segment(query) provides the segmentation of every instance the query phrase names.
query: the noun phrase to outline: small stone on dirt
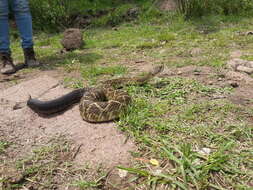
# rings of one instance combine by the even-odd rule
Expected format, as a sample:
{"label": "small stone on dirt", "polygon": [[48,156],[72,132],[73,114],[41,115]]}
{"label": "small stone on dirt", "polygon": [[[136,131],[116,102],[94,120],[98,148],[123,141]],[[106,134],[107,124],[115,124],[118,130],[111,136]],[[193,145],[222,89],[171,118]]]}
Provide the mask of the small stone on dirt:
{"label": "small stone on dirt", "polygon": [[253,68],[253,61],[247,61],[247,63],[245,65],[246,67]]}
{"label": "small stone on dirt", "polygon": [[236,70],[236,68],[240,65],[246,64],[245,63],[245,61],[241,59],[237,58],[236,58],[229,60],[227,63],[230,69],[231,68],[235,70]]}
{"label": "small stone on dirt", "polygon": [[247,66],[240,66],[242,65],[238,66],[236,70],[239,71],[244,72],[248,74],[252,74],[253,72],[253,68],[245,67]]}
{"label": "small stone on dirt", "polygon": [[250,61],[244,60],[237,58],[236,58],[229,60],[227,63],[229,68],[233,69],[235,71],[244,72],[248,74],[252,74],[253,72],[253,61]]}
{"label": "small stone on dirt", "polygon": [[66,50],[69,51],[77,49],[79,49],[84,45],[83,36],[83,35],[80,29],[74,28],[68,28],[70,29],[66,29],[63,34],[63,38],[61,42],[61,43]]}

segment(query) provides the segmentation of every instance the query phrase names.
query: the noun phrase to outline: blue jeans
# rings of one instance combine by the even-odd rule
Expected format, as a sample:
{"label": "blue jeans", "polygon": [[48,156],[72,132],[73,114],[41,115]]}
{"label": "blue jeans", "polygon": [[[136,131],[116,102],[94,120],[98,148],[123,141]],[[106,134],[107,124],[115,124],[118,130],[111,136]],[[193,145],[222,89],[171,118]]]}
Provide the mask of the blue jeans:
{"label": "blue jeans", "polygon": [[30,48],[33,46],[32,31],[32,19],[30,11],[29,4],[28,0],[0,0],[0,52],[10,52],[10,45],[9,30],[8,17],[9,11],[9,7],[10,7],[14,14],[16,23],[20,34],[22,48]]}

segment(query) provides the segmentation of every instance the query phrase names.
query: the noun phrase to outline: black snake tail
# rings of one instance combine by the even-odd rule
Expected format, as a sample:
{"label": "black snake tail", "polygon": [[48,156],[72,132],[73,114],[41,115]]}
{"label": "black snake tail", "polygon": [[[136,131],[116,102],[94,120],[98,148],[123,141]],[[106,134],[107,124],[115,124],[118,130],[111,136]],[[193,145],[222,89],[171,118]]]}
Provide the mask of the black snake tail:
{"label": "black snake tail", "polygon": [[56,99],[47,101],[43,101],[36,99],[31,98],[31,95],[27,102],[27,106],[31,108],[34,111],[40,114],[47,115],[63,111],[65,110],[72,105],[79,102],[80,100],[83,96],[86,91],[85,87],[81,89],[77,89],[70,92]]}

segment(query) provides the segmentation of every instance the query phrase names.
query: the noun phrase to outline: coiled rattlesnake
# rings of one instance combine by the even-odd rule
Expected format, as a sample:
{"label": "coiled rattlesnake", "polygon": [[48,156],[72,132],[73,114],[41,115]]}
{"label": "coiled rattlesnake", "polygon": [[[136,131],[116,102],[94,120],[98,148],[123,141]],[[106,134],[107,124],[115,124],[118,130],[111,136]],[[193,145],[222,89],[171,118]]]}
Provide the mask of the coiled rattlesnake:
{"label": "coiled rattlesnake", "polygon": [[27,105],[33,110],[38,113],[46,115],[62,111],[71,105],[80,101],[79,107],[81,116],[85,121],[92,122],[101,122],[110,121],[118,118],[120,113],[125,110],[128,105],[131,101],[130,95],[125,91],[117,88],[131,84],[142,84],[146,82],[162,71],[164,67],[163,65],[156,66],[150,71],[146,73],[141,76],[120,78],[108,80],[100,83],[102,84],[95,88],[84,88],[75,90],[59,98],[49,101],[42,101],[35,99],[30,98],[27,102]]}

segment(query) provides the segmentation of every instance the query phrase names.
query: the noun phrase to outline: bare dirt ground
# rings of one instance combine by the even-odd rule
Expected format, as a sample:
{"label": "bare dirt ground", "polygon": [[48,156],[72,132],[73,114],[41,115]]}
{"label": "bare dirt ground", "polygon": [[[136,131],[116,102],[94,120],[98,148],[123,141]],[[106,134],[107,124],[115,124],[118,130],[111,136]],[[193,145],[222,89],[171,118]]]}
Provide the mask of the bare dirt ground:
{"label": "bare dirt ground", "polygon": [[14,142],[24,148],[15,150],[12,154],[13,157],[18,157],[23,154],[30,151],[31,147],[42,143],[44,139],[52,137],[59,134],[63,134],[74,140],[77,146],[81,146],[79,153],[76,157],[76,161],[81,164],[88,162],[94,165],[98,165],[102,163],[109,167],[119,164],[125,164],[129,163],[130,155],[128,151],[133,151],[135,148],[134,143],[130,141],[126,141],[126,137],[119,132],[113,123],[91,124],[83,121],[80,116],[78,106],[78,104],[71,109],[61,114],[46,118],[41,117],[32,111],[27,107],[22,108],[17,110],[13,110],[13,105],[18,102],[26,102],[29,94],[33,97],[38,97],[41,99],[51,99],[71,91],[59,86],[58,81],[46,75],[45,76],[23,82],[19,84],[1,91],[0,95],[1,103],[0,113],[1,117],[0,123],[1,129],[1,136],[7,137],[6,141]]}
{"label": "bare dirt ground", "polygon": [[[14,183],[18,183],[22,178],[23,174],[18,173],[16,169],[8,165],[28,156],[32,155],[32,151],[37,148],[48,144],[52,139],[57,138],[61,141],[67,140],[72,143],[71,162],[75,163],[76,168],[81,167],[85,165],[91,167],[95,170],[100,167],[111,170],[118,165],[131,165],[131,156],[130,152],[135,151],[136,147],[133,141],[119,131],[113,122],[98,124],[87,123],[81,119],[78,104],[63,113],[49,117],[42,117],[35,113],[22,103],[27,101],[29,95],[36,98],[43,100],[53,99],[72,90],[62,87],[60,80],[61,71],[50,71],[41,73],[36,71],[27,75],[17,74],[10,76],[1,76],[2,80],[0,90],[0,142],[10,142],[15,146],[10,146],[5,153],[0,155],[1,165],[0,175],[6,174]],[[22,107],[18,109],[14,108],[17,103],[21,103]],[[113,170],[108,177],[116,175]],[[70,160],[66,158],[62,158],[62,162]],[[18,80],[18,84],[14,83],[15,80]]]}

